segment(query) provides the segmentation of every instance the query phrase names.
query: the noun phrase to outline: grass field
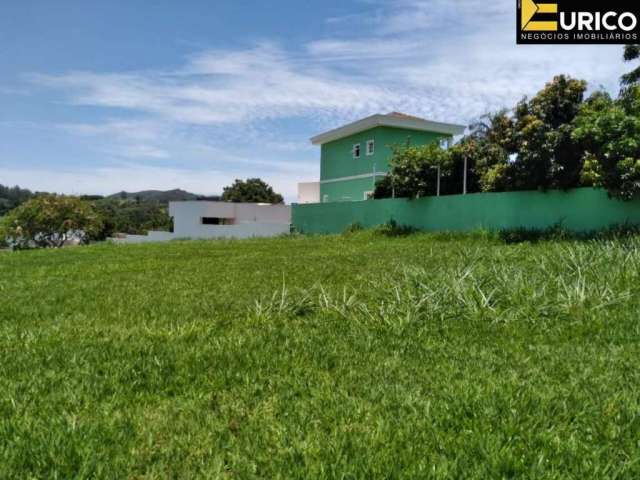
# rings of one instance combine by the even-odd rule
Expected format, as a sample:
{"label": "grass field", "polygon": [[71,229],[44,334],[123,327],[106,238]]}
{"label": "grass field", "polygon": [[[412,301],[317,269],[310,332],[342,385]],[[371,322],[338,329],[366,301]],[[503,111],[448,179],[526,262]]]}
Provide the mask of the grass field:
{"label": "grass field", "polygon": [[548,242],[508,245],[484,236],[413,235],[391,238],[367,231],[343,236],[216,242],[183,242],[138,246],[103,245],[57,250],[0,254],[0,478],[640,478],[640,239],[617,242]]}

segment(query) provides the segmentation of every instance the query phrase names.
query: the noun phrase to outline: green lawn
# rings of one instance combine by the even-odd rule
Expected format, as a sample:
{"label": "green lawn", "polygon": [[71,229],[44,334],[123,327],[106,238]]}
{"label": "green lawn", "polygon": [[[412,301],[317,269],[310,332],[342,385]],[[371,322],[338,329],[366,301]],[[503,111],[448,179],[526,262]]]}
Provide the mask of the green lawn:
{"label": "green lawn", "polygon": [[57,250],[0,254],[0,478],[522,478],[640,478],[640,241],[504,245],[490,238],[417,235],[392,238],[365,232],[342,236],[240,241],[183,242],[138,246],[101,245]]}

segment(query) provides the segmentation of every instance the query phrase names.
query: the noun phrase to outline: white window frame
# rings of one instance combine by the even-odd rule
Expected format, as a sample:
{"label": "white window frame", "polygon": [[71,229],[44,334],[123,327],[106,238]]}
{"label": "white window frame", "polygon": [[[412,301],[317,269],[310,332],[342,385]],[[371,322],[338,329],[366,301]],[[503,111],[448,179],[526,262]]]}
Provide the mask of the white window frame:
{"label": "white window frame", "polygon": [[441,148],[444,150],[448,150],[451,145],[451,139],[447,137],[442,137],[444,138],[440,138],[439,143],[440,148]]}
{"label": "white window frame", "polygon": [[[354,159],[358,159],[361,158],[361,144],[359,143],[355,144],[354,144],[352,148],[352,154]],[[356,153],[356,148],[357,150],[357,156]]]}
{"label": "white window frame", "polygon": [[374,191],[372,190],[370,191],[365,191],[363,195],[364,196],[363,200],[368,200],[371,198],[373,198]]}
{"label": "white window frame", "polygon": [[370,156],[374,155],[375,151],[375,140],[373,139],[366,141],[366,156]]}

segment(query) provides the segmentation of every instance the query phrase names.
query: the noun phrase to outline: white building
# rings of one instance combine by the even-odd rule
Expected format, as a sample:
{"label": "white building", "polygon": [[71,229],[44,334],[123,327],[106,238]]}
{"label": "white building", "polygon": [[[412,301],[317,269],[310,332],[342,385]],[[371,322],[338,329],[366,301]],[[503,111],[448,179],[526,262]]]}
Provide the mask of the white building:
{"label": "white building", "polygon": [[217,202],[201,201],[187,201],[183,202],[170,202],[169,207],[169,215],[173,218],[174,232],[160,232],[152,231],[145,235],[128,235],[122,238],[111,239],[118,243],[138,243],[168,241],[174,239],[199,239],[271,237],[289,233],[291,220],[291,207],[286,205]]}
{"label": "white building", "polygon": [[306,182],[298,184],[298,204],[316,203],[320,203],[320,182]]}

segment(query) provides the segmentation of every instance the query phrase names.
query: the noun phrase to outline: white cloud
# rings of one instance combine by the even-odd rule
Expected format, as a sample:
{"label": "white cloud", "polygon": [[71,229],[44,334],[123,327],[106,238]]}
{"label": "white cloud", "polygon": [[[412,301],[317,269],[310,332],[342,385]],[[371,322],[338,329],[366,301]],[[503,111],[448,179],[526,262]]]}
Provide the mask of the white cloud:
{"label": "white cloud", "polygon": [[406,60],[424,50],[424,41],[417,39],[406,39],[402,38],[398,39],[376,38],[370,38],[351,40],[327,39],[310,42],[307,46],[308,52],[318,60],[329,61],[338,61],[355,60],[361,62],[367,60],[376,59],[381,60],[387,58],[402,58]]}
{"label": "white cloud", "polygon": [[618,88],[618,79],[626,68],[621,59],[621,46],[611,45],[547,46],[515,45],[515,6],[511,0],[500,0],[488,3],[482,0],[396,0],[383,3],[370,20],[371,25],[366,36],[318,39],[308,44],[308,51],[314,60],[341,68],[347,61],[349,70],[356,75],[374,76],[379,84],[402,94],[397,96],[389,109],[405,110],[409,113],[433,117],[437,120],[467,122],[489,111],[511,106],[523,96],[536,94],[555,74],[565,73],[588,80],[592,89],[602,86],[613,92]]}
{"label": "white cloud", "polygon": [[83,123],[69,123],[59,125],[59,128],[74,134],[88,136],[97,136],[106,135],[112,137],[124,138],[132,140],[143,141],[155,140],[163,134],[163,128],[161,124],[157,122],[146,120],[126,120],[112,119],[99,124]]}
{"label": "white cloud", "polygon": [[171,72],[135,72],[128,74],[99,74],[88,72],[73,72],[59,76],[35,75],[30,78],[40,85],[68,90],[75,104],[125,109],[155,115],[165,120],[189,124],[209,125],[254,122],[259,120],[290,117],[342,116],[365,111],[373,107],[382,108],[399,96],[363,78],[352,78],[293,59],[289,52],[268,43],[243,51],[211,51],[192,57],[184,68]]}
{"label": "white cloud", "polygon": [[[384,3],[387,10],[378,16],[377,31],[382,34],[437,33],[448,30],[452,41],[456,36],[463,35],[467,31],[477,29],[486,29],[489,33],[504,26],[513,32],[515,28],[515,4],[510,0],[497,0],[490,2],[483,0],[397,0]],[[509,22],[508,26],[505,21]]]}

